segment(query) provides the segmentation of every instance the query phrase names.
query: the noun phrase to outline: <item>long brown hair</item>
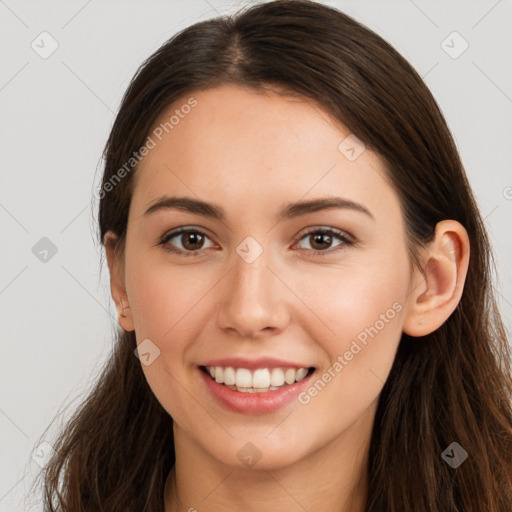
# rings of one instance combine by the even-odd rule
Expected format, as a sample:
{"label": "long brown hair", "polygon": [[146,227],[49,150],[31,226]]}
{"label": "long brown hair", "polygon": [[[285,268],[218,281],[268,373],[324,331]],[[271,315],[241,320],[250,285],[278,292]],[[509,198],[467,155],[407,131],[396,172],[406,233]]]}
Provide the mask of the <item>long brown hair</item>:
{"label": "long brown hair", "polygon": [[[136,164],[130,157],[144,145],[157,117],[175,101],[216,85],[232,83],[258,90],[266,86],[289,91],[317,102],[384,160],[403,209],[412,260],[417,265],[417,250],[432,240],[437,222],[452,218],[466,227],[472,252],[461,303],[439,329],[420,339],[403,334],[391,372],[380,394],[369,450],[367,512],[510,512],[512,504],[512,394],[511,353],[492,288],[495,265],[485,229],[448,126],[432,94],[410,64],[380,36],[336,9],[306,0],[290,0],[251,5],[234,14],[197,23],[176,34],[141,65],[125,94],[104,151],[105,167],[99,197],[99,241],[111,229],[120,239],[118,255],[122,257]],[[164,482],[175,461],[172,418],[156,400],[133,353],[136,346],[135,333],[118,330],[113,351],[93,389],[54,443],[55,454],[44,470],[45,511],[162,512]],[[456,469],[448,466],[441,454],[452,442],[457,442],[468,452],[468,459]]]}

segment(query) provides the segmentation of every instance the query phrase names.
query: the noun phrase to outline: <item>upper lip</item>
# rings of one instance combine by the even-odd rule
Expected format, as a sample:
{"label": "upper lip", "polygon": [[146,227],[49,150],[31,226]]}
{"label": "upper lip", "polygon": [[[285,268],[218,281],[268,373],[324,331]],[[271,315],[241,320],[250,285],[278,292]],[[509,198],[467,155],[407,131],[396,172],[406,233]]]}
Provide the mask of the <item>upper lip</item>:
{"label": "upper lip", "polygon": [[271,357],[260,357],[256,359],[250,359],[238,357],[234,358],[223,358],[207,361],[200,364],[198,366],[213,367],[217,366],[222,367],[227,367],[244,368],[252,370],[264,368],[286,367],[287,368],[310,368],[312,365],[293,362],[288,361]]}

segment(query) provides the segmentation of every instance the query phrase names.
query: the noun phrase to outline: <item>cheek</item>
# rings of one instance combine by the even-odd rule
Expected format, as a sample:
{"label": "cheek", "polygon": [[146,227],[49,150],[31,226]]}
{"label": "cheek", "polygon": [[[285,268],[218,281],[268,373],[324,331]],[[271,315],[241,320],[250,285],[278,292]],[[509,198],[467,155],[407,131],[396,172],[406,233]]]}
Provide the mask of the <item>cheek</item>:
{"label": "cheek", "polygon": [[134,258],[131,263],[133,271],[129,277],[129,293],[137,336],[152,337],[165,344],[169,338],[175,338],[176,331],[191,322],[189,316],[197,305],[201,297],[207,293],[208,288],[204,280],[198,278],[198,273],[193,271],[191,266],[177,266],[158,258],[157,264],[149,259],[145,262],[142,255]]}
{"label": "cheek", "polygon": [[[359,262],[357,267],[338,269],[322,276],[320,280],[303,274],[297,290],[301,297],[307,297],[307,304],[314,314],[303,326],[308,329],[308,336],[317,342],[326,356],[326,367],[321,368],[318,377],[321,381],[311,393],[312,397],[329,387],[323,400],[318,401],[318,406],[340,400],[354,410],[366,407],[377,397],[390,371],[402,333],[402,313],[408,285],[407,262],[401,253],[387,261],[377,258],[369,258]],[[311,285],[316,281],[323,286]],[[307,395],[303,401],[308,401]]]}
{"label": "cheek", "polygon": [[312,340],[330,339],[329,354],[334,355],[349,348],[350,341],[357,338],[364,342],[365,332],[373,327],[382,332],[396,329],[407,290],[407,276],[403,269],[407,268],[398,256],[392,263],[383,266],[377,257],[372,262],[369,258],[362,262],[338,269],[325,269],[300,272],[301,278],[296,277],[294,290],[304,301],[310,309],[308,324],[313,331],[311,335]]}
{"label": "cheek", "polygon": [[207,292],[210,287],[194,273],[184,267],[172,267],[169,263],[150,264],[134,260],[132,278],[129,291],[134,321],[137,343],[150,339],[159,348],[159,355],[149,366],[141,365],[146,379],[155,396],[167,412],[177,421],[188,429],[192,428],[194,421],[205,420],[200,411],[190,406],[190,396],[186,390],[191,389],[185,358],[188,349],[200,331],[202,322],[198,316],[201,312],[201,299]]}
{"label": "cheek", "polygon": [[202,309],[201,297],[205,297],[210,287],[192,271],[192,267],[172,267],[169,263],[150,264],[135,260],[131,262],[133,271],[129,290],[130,302],[133,303],[132,311],[136,336],[138,344],[148,339],[158,347],[159,355],[151,365],[142,367],[149,385],[157,398],[168,412],[174,416],[186,403],[181,404],[183,396],[182,386],[189,387],[190,376],[185,360],[189,347],[198,336],[203,322],[199,319]]}

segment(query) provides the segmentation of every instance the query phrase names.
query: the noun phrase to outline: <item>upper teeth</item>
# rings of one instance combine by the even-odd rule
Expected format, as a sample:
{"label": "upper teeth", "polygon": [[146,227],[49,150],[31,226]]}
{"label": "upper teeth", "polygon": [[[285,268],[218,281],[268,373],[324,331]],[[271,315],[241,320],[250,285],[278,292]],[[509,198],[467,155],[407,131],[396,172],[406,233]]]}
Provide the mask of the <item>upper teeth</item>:
{"label": "upper teeth", "polygon": [[301,380],[308,374],[308,368],[277,368],[269,369],[267,368],[257,369],[253,371],[245,368],[222,367],[218,366],[212,367],[207,365],[206,369],[217,382],[227,385],[233,385],[243,388],[269,388],[270,386],[277,387],[287,384],[292,384]]}

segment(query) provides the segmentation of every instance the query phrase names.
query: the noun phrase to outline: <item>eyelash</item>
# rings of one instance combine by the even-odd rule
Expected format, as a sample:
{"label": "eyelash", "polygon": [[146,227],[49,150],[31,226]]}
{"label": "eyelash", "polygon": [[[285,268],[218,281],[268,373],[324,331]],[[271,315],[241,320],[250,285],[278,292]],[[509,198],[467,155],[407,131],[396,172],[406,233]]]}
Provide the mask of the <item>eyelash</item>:
{"label": "eyelash", "polygon": [[[301,249],[309,252],[313,252],[313,256],[322,256],[329,255],[338,250],[342,250],[344,246],[349,246],[354,245],[354,241],[348,236],[344,234],[344,232],[336,230],[332,228],[314,228],[300,236],[299,242],[304,238],[313,234],[326,234],[334,237],[343,242],[341,245],[341,249],[335,249],[334,251],[330,249],[323,250],[323,251],[311,249]],[[163,246],[164,250],[168,252],[180,255],[186,257],[195,256],[202,250],[192,251],[184,251],[180,249],[173,249],[166,245],[169,240],[185,233],[198,233],[208,238],[209,238],[205,233],[197,229],[191,229],[181,228],[175,231],[172,231],[163,235],[158,245]]]}

